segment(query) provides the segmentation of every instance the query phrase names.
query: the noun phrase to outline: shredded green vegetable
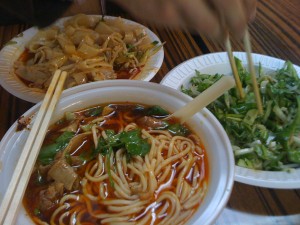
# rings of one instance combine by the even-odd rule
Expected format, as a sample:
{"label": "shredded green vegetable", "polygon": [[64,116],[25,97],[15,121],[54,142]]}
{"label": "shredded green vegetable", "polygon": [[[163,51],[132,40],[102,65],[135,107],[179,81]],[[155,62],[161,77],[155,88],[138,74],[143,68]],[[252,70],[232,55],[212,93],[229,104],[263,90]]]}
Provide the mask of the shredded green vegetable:
{"label": "shredded green vegetable", "polygon": [[[237,165],[248,168],[262,170],[280,171],[300,166],[300,80],[291,62],[287,61],[282,68],[274,72],[265,73],[260,65],[258,69],[258,81],[264,109],[264,115],[259,115],[256,107],[255,98],[252,87],[250,74],[244,68],[241,61],[236,58],[236,63],[244,91],[246,96],[244,100],[240,100],[236,89],[232,89],[212,103],[207,107],[219,120],[224,127],[230,139],[232,144]],[[219,74],[212,75],[202,74],[197,70],[196,75],[190,81],[189,87],[181,87],[182,92],[194,97],[206,89],[223,76]]]}
{"label": "shredded green vegetable", "polygon": [[67,132],[62,133],[55,141],[53,144],[47,145],[42,147],[38,156],[38,158],[39,162],[43,165],[48,165],[53,162],[56,154],[60,151],[67,147],[67,146],[72,138],[75,134],[74,132],[70,132],[66,131]]}

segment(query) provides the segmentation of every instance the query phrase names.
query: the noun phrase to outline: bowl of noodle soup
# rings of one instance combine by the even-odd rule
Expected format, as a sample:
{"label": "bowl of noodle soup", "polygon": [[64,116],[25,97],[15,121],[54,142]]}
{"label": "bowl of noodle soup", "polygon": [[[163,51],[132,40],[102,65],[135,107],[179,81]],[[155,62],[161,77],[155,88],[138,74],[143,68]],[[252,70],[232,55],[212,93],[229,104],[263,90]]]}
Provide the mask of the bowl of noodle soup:
{"label": "bowl of noodle soup", "polygon": [[[79,87],[76,94],[76,87],[69,91],[65,91],[52,118],[52,122],[39,155],[23,200],[23,206],[19,215],[17,224],[156,224],[212,224],[225,206],[229,198],[233,186],[234,162],[231,146],[228,138],[221,125],[206,108],[195,115],[182,125],[175,120],[168,121],[162,120],[165,116],[186,104],[191,98],[173,89],[157,84],[141,81],[130,81],[120,80],[94,83]],[[27,129],[15,133],[17,121],[3,138],[0,144],[2,165],[0,178],[5,181],[0,190],[2,197],[8,184],[15,163],[28,134]],[[24,114],[24,118],[31,118],[34,122],[34,116],[38,109],[39,103]],[[53,153],[52,148],[60,149]],[[13,149],[10,153],[7,149]]]}

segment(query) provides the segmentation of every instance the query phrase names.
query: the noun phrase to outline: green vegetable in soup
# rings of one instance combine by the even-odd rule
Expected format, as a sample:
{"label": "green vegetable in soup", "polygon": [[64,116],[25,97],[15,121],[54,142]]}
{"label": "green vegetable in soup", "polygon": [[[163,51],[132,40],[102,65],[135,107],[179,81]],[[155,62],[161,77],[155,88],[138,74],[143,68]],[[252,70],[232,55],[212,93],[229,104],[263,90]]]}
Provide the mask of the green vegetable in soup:
{"label": "green vegetable in soup", "polygon": [[85,111],[84,115],[87,117],[93,117],[98,116],[102,113],[103,109],[102,107],[94,107],[92,108],[91,108],[86,111]]}
{"label": "green vegetable in soup", "polygon": [[167,127],[168,131],[174,135],[182,136],[186,136],[191,132],[188,129],[180,124],[172,124]]}
{"label": "green vegetable in soup", "polygon": [[34,215],[36,215],[37,216],[41,214],[41,213],[40,209],[36,208],[34,210]]}
{"label": "green vegetable in soup", "polygon": [[108,174],[110,185],[113,189],[114,187],[114,183],[111,172],[110,158],[113,151],[112,147],[110,145],[108,149],[108,154],[107,154],[108,156],[105,161],[105,166]]}
{"label": "green vegetable in soup", "polygon": [[[230,139],[232,144],[237,165],[253,169],[266,170],[284,170],[287,168],[300,166],[300,80],[291,62],[287,61],[282,68],[274,72],[264,73],[262,66],[259,66],[257,78],[264,109],[264,115],[259,115],[257,111],[250,74],[243,66],[241,61],[236,58],[235,60],[245,95],[245,99],[240,99],[236,90],[232,89],[219,98],[208,106],[208,109],[217,117],[224,127]],[[219,74],[214,75],[202,74],[196,70],[196,76],[190,80],[190,87],[181,87],[181,91],[193,97],[195,97],[223,76]]]}
{"label": "green vegetable in soup", "polygon": [[146,115],[149,116],[156,116],[160,117],[161,116],[166,116],[170,114],[166,111],[166,110],[159,106],[151,106],[153,107],[149,107],[146,111]]}
{"label": "green vegetable in soup", "polygon": [[125,131],[117,134],[112,130],[106,130],[105,132],[107,136],[107,138],[100,137],[97,148],[96,147],[95,152],[104,154],[105,155],[109,154],[111,148],[115,151],[119,150],[120,148],[124,148],[127,150],[127,154],[130,156],[136,156],[134,155],[145,156],[150,150],[150,145],[147,141],[147,140],[142,138],[141,136],[141,132],[139,129],[135,129],[137,130]]}
{"label": "green vegetable in soup", "polygon": [[147,140],[142,138],[141,135],[141,131],[138,129],[127,132],[122,132],[120,135],[120,141],[124,144],[127,151],[130,156],[136,156],[134,155],[145,156],[150,150],[150,145],[147,141]]}
{"label": "green vegetable in soup", "polygon": [[67,146],[72,138],[75,134],[73,132],[69,132],[67,131],[65,132],[57,138],[53,144],[47,145],[41,148],[40,152],[38,156],[38,161],[43,165],[47,165],[51,163],[54,159],[56,154],[60,151],[67,147]]}
{"label": "green vegetable in soup", "polygon": [[117,151],[121,148],[125,148],[129,157],[138,155],[141,156],[145,156],[150,150],[150,145],[146,140],[141,137],[141,132],[139,129],[128,131],[124,131],[120,133],[116,134],[113,130],[105,130],[106,138],[100,137],[99,139],[97,148],[94,150],[93,155],[100,153],[107,156],[105,163],[106,169],[108,172],[109,179],[111,187],[114,188],[114,182],[111,173],[110,157],[113,151]]}

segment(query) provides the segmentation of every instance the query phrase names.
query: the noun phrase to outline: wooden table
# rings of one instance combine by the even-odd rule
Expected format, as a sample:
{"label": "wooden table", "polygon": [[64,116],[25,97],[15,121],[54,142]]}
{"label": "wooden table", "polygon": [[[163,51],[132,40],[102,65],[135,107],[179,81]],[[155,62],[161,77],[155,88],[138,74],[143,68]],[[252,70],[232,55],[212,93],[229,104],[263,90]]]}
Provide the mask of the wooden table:
{"label": "wooden table", "polygon": [[[300,225],[300,189],[294,190],[284,190],[263,188],[255,187],[235,182],[231,197],[225,209],[217,220],[215,225]],[[260,0],[258,6],[258,10],[256,19],[250,26],[250,33],[252,38],[253,52],[264,54],[283,59],[292,61],[295,65],[300,65],[300,0]],[[163,64],[159,72],[151,81],[157,83],[175,66],[193,57],[213,52],[224,51],[224,47],[196,34],[192,34],[188,31],[182,30],[173,30],[161,27],[160,28],[137,20],[137,22],[141,23],[147,26],[158,35],[161,40],[166,42],[164,47],[165,55]],[[5,133],[17,118],[30,108],[33,104],[17,98],[10,94],[0,87],[0,104],[2,109],[0,111],[0,139]],[[28,25],[18,25],[0,26],[0,45],[1,47],[13,37],[29,27]],[[134,19],[130,15],[111,3],[107,3],[107,15],[120,16],[130,19]],[[233,50],[238,51],[244,51],[242,43],[233,39]],[[96,4],[88,10],[84,8],[86,12],[101,14],[100,6]],[[78,9],[82,9],[79,4],[79,7],[72,8],[68,13],[73,14],[78,12]]]}

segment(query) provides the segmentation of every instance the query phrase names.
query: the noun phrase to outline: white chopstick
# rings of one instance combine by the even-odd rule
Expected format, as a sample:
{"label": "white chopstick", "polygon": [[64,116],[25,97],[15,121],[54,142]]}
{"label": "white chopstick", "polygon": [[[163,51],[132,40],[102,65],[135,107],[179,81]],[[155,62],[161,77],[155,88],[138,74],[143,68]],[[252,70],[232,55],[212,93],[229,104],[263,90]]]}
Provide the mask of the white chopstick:
{"label": "white chopstick", "polygon": [[229,39],[229,35],[228,34],[225,40],[225,47],[227,52],[231,67],[232,71],[235,81],[238,92],[241,99],[244,99],[245,95],[243,89],[240,79],[237,69],[236,65],[232,51],[232,49],[231,44]]}
{"label": "white chopstick", "polygon": [[248,63],[248,66],[252,81],[253,89],[255,96],[257,106],[259,114],[262,115],[263,113],[263,108],[260,94],[258,86],[257,81],[255,70],[253,63],[251,52],[252,52],[251,46],[250,37],[248,30],[246,30],[244,38],[244,46],[246,51]]}
{"label": "white chopstick", "polygon": [[191,118],[194,114],[198,112],[222,95],[227,91],[233,87],[235,86],[235,82],[232,76],[222,76],[221,79],[220,79],[211,86],[198,95],[198,96],[188,103],[181,108],[176,111],[172,114],[164,119],[164,120],[168,120],[171,118],[175,118],[179,120],[181,124],[182,123]]}
{"label": "white chopstick", "polygon": [[10,225],[14,224],[21,201],[23,196],[31,174],[33,168],[41,146],[43,142],[52,114],[59,99],[63,89],[63,85],[68,73],[57,70],[54,75],[52,79],[51,83],[45,96],[36,118],[32,128],[19,159],[15,169],[1,205],[0,212],[0,224],[6,225]]}

